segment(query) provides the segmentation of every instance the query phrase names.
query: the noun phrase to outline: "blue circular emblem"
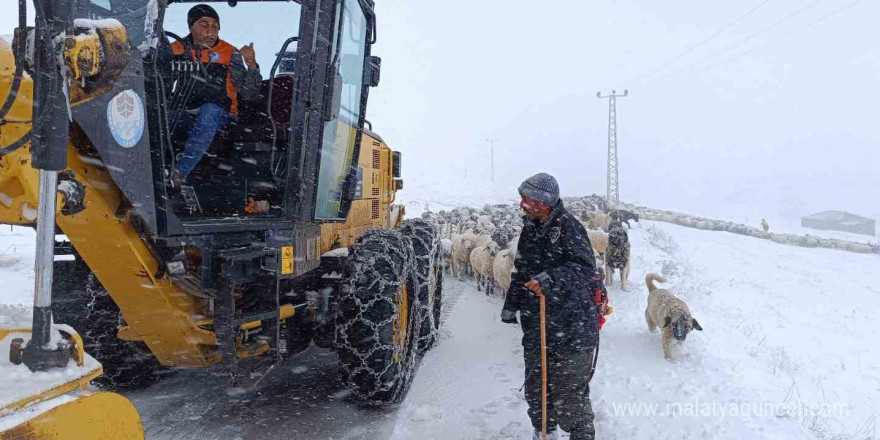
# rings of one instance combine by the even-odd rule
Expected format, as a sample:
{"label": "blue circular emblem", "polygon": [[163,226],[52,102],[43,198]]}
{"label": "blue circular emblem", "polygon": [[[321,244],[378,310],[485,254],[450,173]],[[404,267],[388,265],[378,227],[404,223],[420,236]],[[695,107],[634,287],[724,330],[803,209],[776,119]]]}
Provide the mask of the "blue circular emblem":
{"label": "blue circular emblem", "polygon": [[145,111],[143,102],[139,95],[132,90],[128,89],[119,93],[108,102],[107,109],[107,123],[114,140],[121,146],[125,148],[132,148],[139,142],[143,134],[145,123]]}

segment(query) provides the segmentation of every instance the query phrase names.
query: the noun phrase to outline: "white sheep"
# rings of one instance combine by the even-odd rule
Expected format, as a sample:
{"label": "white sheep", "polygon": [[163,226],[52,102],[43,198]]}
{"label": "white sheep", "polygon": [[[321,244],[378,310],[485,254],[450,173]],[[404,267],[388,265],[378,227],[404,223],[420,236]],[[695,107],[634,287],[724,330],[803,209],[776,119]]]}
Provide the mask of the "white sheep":
{"label": "white sheep", "polygon": [[506,294],[511,284],[512,272],[514,267],[515,251],[511,252],[511,249],[506,249],[499,252],[495,257],[493,264],[493,277],[496,283],[500,286],[502,297],[506,299]]}
{"label": "white sheep", "polygon": [[492,223],[480,223],[477,227],[478,232],[482,235],[490,235],[494,233],[497,229],[497,227]]}
{"label": "white sheep", "polygon": [[450,262],[452,274],[460,280],[462,279],[462,272],[467,272],[470,262],[470,253],[474,246],[472,234],[453,234],[451,239],[453,249]]}
{"label": "white sheep", "polygon": [[610,222],[610,218],[607,214],[600,211],[597,211],[587,218],[587,229],[599,229],[603,230],[608,227]]}
{"label": "white sheep", "polygon": [[518,244],[520,237],[520,235],[518,231],[515,235],[508,243],[507,249],[509,249],[514,260],[515,260],[516,255],[518,250]]}
{"label": "white sheep", "polygon": [[483,285],[486,289],[486,293],[489,294],[491,290],[491,285],[493,278],[493,261],[498,252],[498,245],[490,240],[484,245],[478,246],[474,248],[470,255],[470,262],[477,284],[477,290],[480,291]]}
{"label": "white sheep", "polygon": [[608,234],[600,230],[596,230],[588,229],[587,232],[589,240],[596,258],[600,258],[600,255],[604,255],[607,249],[608,241]]}
{"label": "white sheep", "polygon": [[494,227],[492,216],[483,214],[484,215],[479,215],[477,222],[480,226],[484,226],[489,224],[493,224]]}
{"label": "white sheep", "polygon": [[474,247],[485,246],[492,242],[491,236],[483,234],[474,234],[473,237]]}
{"label": "white sheep", "polygon": [[443,259],[443,263],[442,266],[445,273],[449,272],[451,268],[451,264],[453,251],[453,243],[451,239],[447,238],[441,238],[441,251]]}

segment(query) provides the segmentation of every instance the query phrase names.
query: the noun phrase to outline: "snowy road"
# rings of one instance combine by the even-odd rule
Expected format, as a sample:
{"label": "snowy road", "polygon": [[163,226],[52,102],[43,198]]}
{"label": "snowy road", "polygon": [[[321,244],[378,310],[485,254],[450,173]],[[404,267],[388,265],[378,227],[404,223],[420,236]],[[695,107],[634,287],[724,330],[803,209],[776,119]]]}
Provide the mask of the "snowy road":
{"label": "snowy road", "polygon": [[181,371],[143,391],[127,394],[139,410],[149,439],[278,439],[376,439],[387,438],[389,429],[393,425],[394,409],[372,410],[362,409],[350,401],[336,375],[336,357],[334,353],[314,346],[284,363],[281,371],[274,372],[255,391],[241,392],[229,388],[226,378],[212,376],[202,371]]}
{"label": "snowy road", "polygon": [[530,438],[531,427],[526,416],[526,403],[519,389],[522,385],[524,364],[520,340],[522,333],[518,325],[500,323],[501,298],[488,296],[476,291],[474,282],[444,279],[444,288],[463,292],[444,326],[441,340],[423,359],[416,379],[401,409],[392,439],[497,439]]}

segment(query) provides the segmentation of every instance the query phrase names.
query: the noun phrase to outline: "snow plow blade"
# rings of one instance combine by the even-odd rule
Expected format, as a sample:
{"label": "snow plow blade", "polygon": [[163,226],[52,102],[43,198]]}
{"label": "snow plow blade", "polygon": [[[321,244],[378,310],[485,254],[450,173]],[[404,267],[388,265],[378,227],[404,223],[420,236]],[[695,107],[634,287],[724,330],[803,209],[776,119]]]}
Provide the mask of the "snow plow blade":
{"label": "snow plow blade", "polygon": [[[78,438],[101,439],[144,439],[144,434],[139,415],[130,401],[118,394],[108,392],[86,393],[77,394],[69,393],[40,403],[32,408],[25,409],[0,419],[0,424],[6,425],[6,418],[17,418],[22,422],[0,432],[0,439],[65,439]],[[43,412],[39,412],[43,406],[52,408]],[[30,413],[35,413],[34,417],[28,418]],[[62,401],[57,407],[53,405]]]}
{"label": "snow plow blade", "polygon": [[92,391],[88,382],[104,373],[101,365],[92,357],[84,353],[79,335],[66,326],[58,326],[58,330],[73,343],[67,367],[46,372],[32,372],[18,359],[20,355],[18,347],[27,343],[31,335],[30,329],[0,329],[0,373],[4,378],[0,388],[0,440],[89,438],[94,439],[144,439],[144,433],[139,415],[133,404],[126,398],[116,393]]}

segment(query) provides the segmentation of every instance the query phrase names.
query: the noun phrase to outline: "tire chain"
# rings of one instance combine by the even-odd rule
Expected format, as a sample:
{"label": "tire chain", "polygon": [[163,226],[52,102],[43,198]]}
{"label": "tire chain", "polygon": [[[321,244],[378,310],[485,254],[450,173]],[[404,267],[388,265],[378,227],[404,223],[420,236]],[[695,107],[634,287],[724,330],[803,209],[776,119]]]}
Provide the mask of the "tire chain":
{"label": "tire chain", "polygon": [[[365,233],[351,249],[351,253],[345,267],[346,280],[341,290],[335,335],[335,344],[339,357],[341,370],[350,383],[352,392],[361,403],[371,406],[381,406],[395,402],[405,394],[413,377],[416,356],[407,352],[412,342],[400,349],[392,341],[382,342],[378,337],[385,326],[391,325],[400,312],[400,305],[395,303],[393,295],[380,294],[387,292],[398,292],[402,284],[414,278],[414,255],[410,239],[397,231],[387,230],[372,230]],[[381,370],[375,371],[368,360],[380,351],[391,351],[392,357],[400,357],[400,362],[388,361]],[[361,339],[353,344],[348,333],[357,326],[367,326],[374,337]],[[394,313],[378,322],[373,321],[367,311],[390,307]],[[377,270],[378,263],[401,272],[395,280]],[[410,319],[407,334],[418,335],[421,323],[419,319]],[[354,382],[365,375],[370,378],[371,386],[368,390]],[[359,289],[357,282],[362,279],[370,280],[368,292]],[[345,316],[351,305],[355,305],[357,310],[355,316]],[[372,258],[368,261],[360,261],[362,249]],[[383,381],[383,377],[396,365],[397,369],[391,377]],[[383,398],[378,395],[391,392],[390,396]],[[369,345],[365,347],[355,347],[368,341]],[[376,248],[381,246],[385,252],[379,252]],[[417,295],[409,295],[417,301]],[[414,308],[410,303],[410,311]]]}
{"label": "tire chain", "polygon": [[[422,322],[422,326],[418,341],[420,349],[426,350],[432,345],[439,331],[439,322],[435,321],[434,311],[439,275],[436,270],[441,263],[442,256],[440,238],[434,226],[428,221],[421,219],[411,219],[405,221],[401,229],[403,233],[411,238],[415,255],[414,266],[414,271],[420,295],[420,304],[419,315]],[[420,267],[428,269],[424,272],[420,271]],[[422,296],[422,289],[426,290],[424,298]],[[425,328],[425,324],[429,325],[426,332]]]}
{"label": "tire chain", "polygon": [[84,342],[84,350],[101,362],[104,368],[104,374],[93,381],[101,388],[139,389],[152,383],[157,379],[157,373],[161,366],[152,354],[145,348],[136,343],[123,341],[117,338],[116,331],[119,326],[124,324],[121,312],[95,275],[81,262],[76,262],[82,267],[70,281],[81,286],[76,288],[68,287],[63,279],[71,275],[57,273],[55,287],[62,290],[53,291],[53,313],[60,322],[71,325],[79,332]]}

